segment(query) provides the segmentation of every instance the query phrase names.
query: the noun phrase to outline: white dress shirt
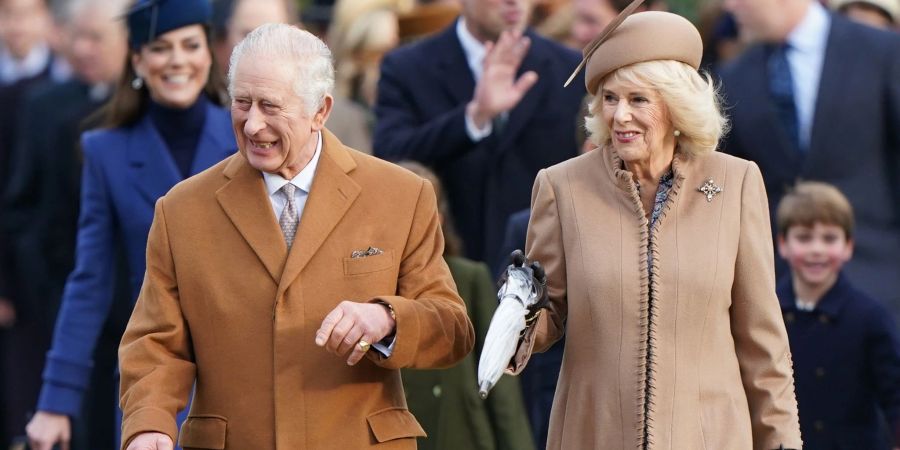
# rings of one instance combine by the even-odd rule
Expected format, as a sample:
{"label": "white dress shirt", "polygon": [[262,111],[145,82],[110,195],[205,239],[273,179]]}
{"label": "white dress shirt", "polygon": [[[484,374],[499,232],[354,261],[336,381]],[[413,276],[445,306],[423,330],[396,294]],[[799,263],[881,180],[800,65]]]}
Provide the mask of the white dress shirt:
{"label": "white dress shirt", "polygon": [[[284,185],[291,183],[296,187],[294,194],[294,200],[298,215],[301,220],[322,151],[322,135],[320,131],[317,135],[316,149],[311,161],[290,181],[277,174],[263,172],[267,192],[275,214],[276,220],[280,218],[287,204],[286,194],[281,190]],[[386,357],[391,356],[396,340],[391,338],[389,342],[387,338],[381,342],[373,343],[372,347],[380,352]],[[303,244],[295,239],[295,244]]]}
{"label": "white dress shirt", "polygon": [[817,2],[811,2],[803,19],[798,25],[788,36],[786,42],[789,46],[786,55],[791,70],[795,102],[798,118],[798,127],[800,144],[803,149],[809,149],[812,129],[814,121],[815,108],[830,28],[831,18],[825,8]]}
{"label": "white dress shirt", "polygon": [[34,46],[23,60],[16,60],[5,46],[0,45],[0,84],[4,85],[13,83],[22,79],[34,77],[44,71],[50,62],[51,56],[50,48],[44,44]]}
{"label": "white dress shirt", "polygon": [[[483,44],[471,34],[465,24],[464,18],[460,17],[457,22],[456,27],[456,32],[477,86],[483,72],[483,62],[486,55],[486,49],[484,44]],[[493,130],[492,122],[488,122],[483,128],[479,129],[469,115],[465,113],[465,122],[467,134],[472,141],[478,142],[490,135]]]}

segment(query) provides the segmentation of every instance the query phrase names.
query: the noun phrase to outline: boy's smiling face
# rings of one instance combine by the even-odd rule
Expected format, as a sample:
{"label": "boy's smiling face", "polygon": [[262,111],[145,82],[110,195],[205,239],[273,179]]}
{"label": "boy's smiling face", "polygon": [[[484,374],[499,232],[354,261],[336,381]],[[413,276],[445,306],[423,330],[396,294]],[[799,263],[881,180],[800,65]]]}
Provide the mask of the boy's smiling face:
{"label": "boy's smiling face", "polygon": [[795,225],[789,227],[786,234],[778,236],[778,249],[780,254],[790,265],[795,283],[802,283],[808,288],[829,288],[834,284],[841,269],[845,263],[851,259],[853,251],[853,240],[848,238],[843,228],[837,225],[816,222],[813,226]]}

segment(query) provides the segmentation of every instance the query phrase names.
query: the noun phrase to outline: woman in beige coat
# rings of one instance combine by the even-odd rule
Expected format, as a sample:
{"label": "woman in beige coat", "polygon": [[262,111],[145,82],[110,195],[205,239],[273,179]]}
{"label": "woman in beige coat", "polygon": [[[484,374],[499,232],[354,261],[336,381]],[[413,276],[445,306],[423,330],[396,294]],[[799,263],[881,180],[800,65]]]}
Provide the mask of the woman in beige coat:
{"label": "woman in beige coat", "polygon": [[618,28],[614,25],[585,50],[587,91],[594,95],[586,125],[598,149],[540,172],[534,187],[527,245],[528,259],[540,261],[547,271],[550,303],[527,332],[510,370],[520,372],[532,351],[543,351],[567,332],[566,348],[552,413],[548,449],[687,449],[732,450],[801,448],[788,342],[775,293],[772,243],[766,196],[760,172],[755,164],[713,151],[726,126],[712,82],[697,73],[702,49],[699,33],[687,20],[670,13],[647,12],[630,15]]}

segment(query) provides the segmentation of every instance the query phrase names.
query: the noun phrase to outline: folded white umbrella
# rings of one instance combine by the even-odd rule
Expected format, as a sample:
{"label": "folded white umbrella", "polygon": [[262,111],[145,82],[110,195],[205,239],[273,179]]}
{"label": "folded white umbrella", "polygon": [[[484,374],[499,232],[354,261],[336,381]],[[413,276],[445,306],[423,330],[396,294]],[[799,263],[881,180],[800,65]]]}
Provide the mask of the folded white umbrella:
{"label": "folded white umbrella", "polygon": [[507,268],[507,279],[498,292],[500,303],[493,316],[481,353],[478,368],[479,393],[482,398],[486,398],[489,392],[499,380],[515,352],[522,333],[526,326],[525,318],[529,307],[534,305],[538,300],[538,291],[533,278],[533,272],[530,267],[513,264]]}

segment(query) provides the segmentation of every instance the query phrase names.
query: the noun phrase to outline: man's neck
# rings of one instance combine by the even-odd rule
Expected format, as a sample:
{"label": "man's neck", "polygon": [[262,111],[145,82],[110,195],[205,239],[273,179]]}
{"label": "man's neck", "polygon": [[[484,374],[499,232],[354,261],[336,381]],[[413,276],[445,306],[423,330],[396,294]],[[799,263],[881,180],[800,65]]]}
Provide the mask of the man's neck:
{"label": "man's neck", "polygon": [[292,180],[310,164],[313,160],[319,147],[319,139],[320,141],[319,131],[313,131],[307,142],[307,146],[304,150],[304,154],[296,165],[286,166],[278,170],[276,174],[289,181]]}
{"label": "man's neck", "polygon": [[484,44],[488,41],[496,42],[498,36],[494,36],[490,34],[486,31],[476,26],[474,21],[464,19],[463,23],[466,30],[478,41],[482,44]]}
{"label": "man's neck", "polygon": [[796,0],[788,5],[784,14],[784,18],[783,27],[776,39],[777,42],[786,42],[791,33],[799,26],[813,6],[812,3],[813,0]]}

